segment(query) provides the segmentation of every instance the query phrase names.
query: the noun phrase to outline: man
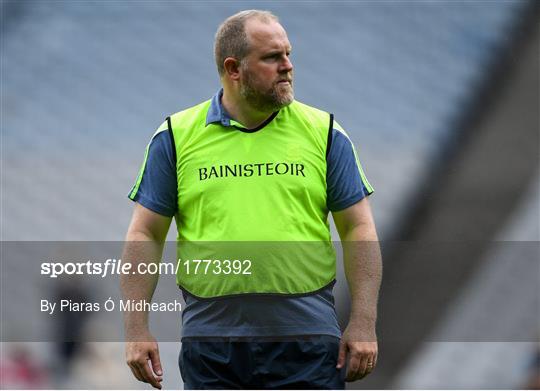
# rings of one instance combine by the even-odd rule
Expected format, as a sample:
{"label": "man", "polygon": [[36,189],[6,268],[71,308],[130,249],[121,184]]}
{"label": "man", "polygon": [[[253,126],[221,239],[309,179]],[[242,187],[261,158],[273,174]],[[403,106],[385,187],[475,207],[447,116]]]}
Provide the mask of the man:
{"label": "man", "polygon": [[[138,179],[129,196],[136,204],[127,236],[123,260],[135,262],[159,262],[172,217],[176,219],[181,260],[188,259],[177,276],[186,304],[183,312],[182,345],[180,368],[186,388],[344,388],[344,382],[360,379],[372,371],[378,361],[375,328],[377,299],[382,270],[376,232],[367,198],[373,191],[363,173],[349,138],[329,114],[293,100],[293,66],[290,59],[291,47],[285,31],[274,14],[252,10],[232,15],[218,29],[215,42],[215,57],[223,88],[211,100],[171,116],[159,128],[148,147]],[[157,345],[148,328],[148,314],[132,312],[125,315],[127,362],[136,378],[160,389],[163,375]],[[327,218],[331,210],[344,247],[344,265],[352,299],[350,321],[342,336],[337,323],[332,292],[335,274],[335,257],[329,249],[330,233]],[[122,276],[122,293],[129,299],[150,301],[157,282],[155,277],[135,274]],[[246,252],[250,251],[248,243],[256,243],[247,264],[237,264],[234,269],[215,255],[240,248]],[[187,255],[211,260],[211,272],[197,274]],[[219,243],[218,248],[189,247],[199,241]],[[266,248],[265,243],[282,243],[277,250]],[[201,257],[199,252],[210,251]]]}

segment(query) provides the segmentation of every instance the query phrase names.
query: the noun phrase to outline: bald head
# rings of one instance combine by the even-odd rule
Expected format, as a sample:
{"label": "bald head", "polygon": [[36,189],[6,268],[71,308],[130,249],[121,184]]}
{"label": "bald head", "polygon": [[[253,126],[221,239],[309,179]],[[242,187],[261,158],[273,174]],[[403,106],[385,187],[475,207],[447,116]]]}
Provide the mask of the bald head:
{"label": "bald head", "polygon": [[278,17],[268,11],[252,10],[245,10],[229,17],[220,25],[215,36],[214,53],[216,63],[219,75],[222,77],[225,71],[224,66],[224,60],[229,57],[242,61],[247,55],[250,49],[250,42],[246,28],[247,21],[255,19],[260,22],[267,24],[274,22],[278,22]]}

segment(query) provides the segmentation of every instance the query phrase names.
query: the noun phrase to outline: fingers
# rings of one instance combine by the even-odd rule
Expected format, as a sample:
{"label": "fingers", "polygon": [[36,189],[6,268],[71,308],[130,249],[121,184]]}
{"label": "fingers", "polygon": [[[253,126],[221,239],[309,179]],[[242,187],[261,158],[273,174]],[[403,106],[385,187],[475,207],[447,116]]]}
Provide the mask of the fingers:
{"label": "fingers", "polygon": [[155,374],[159,376],[162,376],[162,368],[160,360],[159,351],[156,347],[156,350],[152,350],[150,353],[150,357],[152,368]]}
{"label": "fingers", "polygon": [[349,357],[349,362],[347,367],[347,371],[345,380],[349,382],[359,379],[358,374],[360,368],[362,356],[361,355],[358,351],[351,351]]}
{"label": "fingers", "polygon": [[373,358],[373,363],[372,368],[373,366],[372,370],[376,367],[377,363],[378,353],[378,351],[376,351]]}
{"label": "fingers", "polygon": [[347,369],[346,380],[350,382],[361,379],[373,371],[376,365],[377,355],[377,343],[351,343],[349,349],[349,364]]}
{"label": "fingers", "polygon": [[373,367],[373,359],[371,355],[367,354],[363,354],[362,357],[361,362],[357,376],[358,379],[361,379],[366,376],[372,371]]}
{"label": "fingers", "polygon": [[341,369],[345,364],[346,361],[347,345],[345,342],[341,341],[340,340],[338,358],[336,367],[337,369]]}
{"label": "fingers", "polygon": [[160,383],[162,380],[161,376],[157,377],[155,377],[149,364],[147,360],[145,363],[139,363],[139,369],[143,377],[144,381],[150,384],[155,388],[157,389],[161,389],[161,385]]}
{"label": "fingers", "polygon": [[367,366],[367,371],[366,375],[372,372],[376,366],[377,364],[378,351],[376,347],[375,346],[375,351],[370,354],[371,358],[370,359],[368,355]]}
{"label": "fingers", "polygon": [[133,374],[136,379],[142,382],[144,381],[143,378],[140,373],[138,369],[134,365],[130,364],[128,364],[129,367]]}
{"label": "fingers", "polygon": [[161,389],[162,387],[160,383],[163,380],[162,375],[162,369],[160,361],[158,348],[156,343],[148,342],[131,342],[127,344],[126,349],[127,363],[131,370],[134,376],[137,380],[151,384],[154,388]]}

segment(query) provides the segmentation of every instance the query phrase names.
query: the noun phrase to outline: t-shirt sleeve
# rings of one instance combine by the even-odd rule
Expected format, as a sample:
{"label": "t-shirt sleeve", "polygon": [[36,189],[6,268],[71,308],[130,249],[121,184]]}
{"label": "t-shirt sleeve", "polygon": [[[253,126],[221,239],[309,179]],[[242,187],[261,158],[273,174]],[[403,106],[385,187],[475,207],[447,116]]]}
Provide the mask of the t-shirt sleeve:
{"label": "t-shirt sleeve", "polygon": [[356,203],[365,197],[373,193],[374,189],[368,181],[359,160],[353,144],[347,134],[339,124],[334,121],[331,137],[329,138],[330,144],[327,159],[327,206],[330,211],[337,211],[342,210]]}
{"label": "t-shirt sleeve", "polygon": [[130,199],[159,214],[170,217],[174,216],[177,210],[177,190],[176,161],[171,136],[168,130],[167,122],[164,122],[157,130],[146,149],[144,159],[135,183],[128,195]]}

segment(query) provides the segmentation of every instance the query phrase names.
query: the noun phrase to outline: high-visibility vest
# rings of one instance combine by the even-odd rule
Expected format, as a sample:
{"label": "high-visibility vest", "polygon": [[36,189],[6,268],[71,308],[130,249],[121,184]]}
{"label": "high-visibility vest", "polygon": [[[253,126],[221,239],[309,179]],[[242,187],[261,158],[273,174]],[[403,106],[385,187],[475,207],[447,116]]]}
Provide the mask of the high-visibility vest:
{"label": "high-visibility vest", "polygon": [[262,129],[252,132],[218,123],[205,124],[211,100],[198,105],[170,116],[167,121],[174,140],[176,156],[178,211],[175,217],[178,230],[178,264],[177,283],[182,289],[199,298],[212,298],[243,294],[266,294],[299,295],[310,294],[335,282],[335,252],[332,246],[328,220],[326,177],[327,169],[327,145],[333,125],[333,115],[295,101],[281,110]]}

